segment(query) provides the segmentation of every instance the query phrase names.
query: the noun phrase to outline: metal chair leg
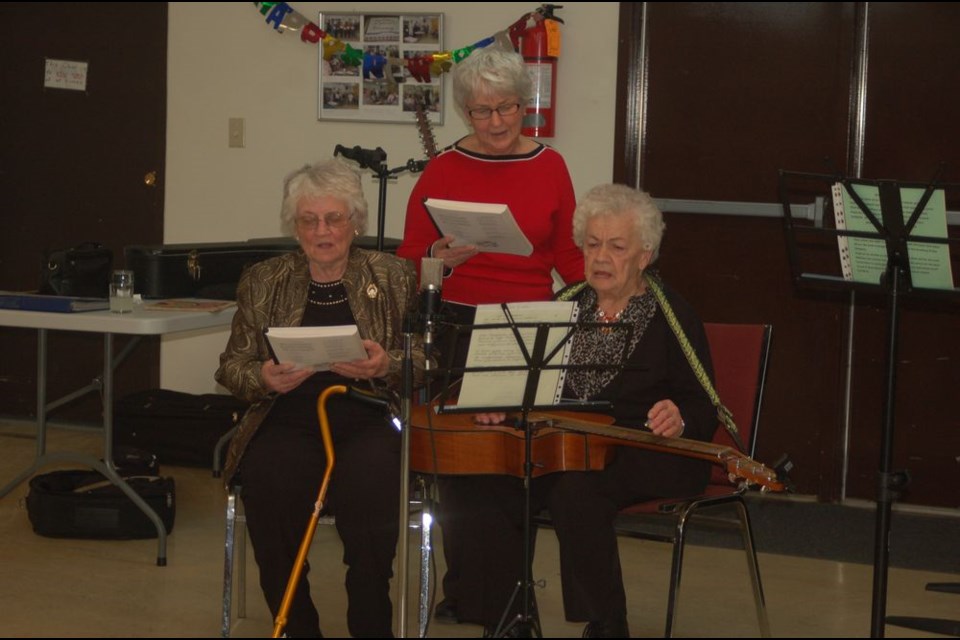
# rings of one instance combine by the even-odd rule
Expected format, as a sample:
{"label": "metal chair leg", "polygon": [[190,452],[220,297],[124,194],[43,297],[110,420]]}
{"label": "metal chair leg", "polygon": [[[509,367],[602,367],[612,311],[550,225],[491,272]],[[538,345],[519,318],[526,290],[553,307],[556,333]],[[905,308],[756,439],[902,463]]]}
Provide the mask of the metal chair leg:
{"label": "metal chair leg", "polygon": [[[734,502],[738,517],[738,527],[740,531],[753,593],[758,623],[761,637],[770,638],[770,628],[763,590],[749,516],[745,503],[740,499]],[[672,637],[677,622],[679,609],[679,593],[686,539],[686,526],[689,519],[693,514],[694,509],[687,508],[678,517],[674,536],[670,583],[664,637]]]}
{"label": "metal chair leg", "polygon": [[430,599],[432,551],[432,527],[433,519],[430,501],[425,496],[421,504],[420,525],[421,542],[420,547],[420,585],[419,600],[418,637],[425,639],[432,609]]}
{"label": "metal chair leg", "polygon": [[741,533],[747,558],[748,569],[751,580],[756,610],[761,636],[765,638],[770,637],[770,628],[754,542],[752,536],[752,528],[747,508],[743,500],[737,500],[736,505],[739,516]]}
{"label": "metal chair leg", "polygon": [[236,609],[238,618],[246,618],[245,595],[245,580],[246,570],[245,545],[246,533],[245,518],[239,496],[239,488],[229,492],[227,499],[226,520],[222,606],[221,637],[230,638],[234,597],[234,576],[236,576]]}
{"label": "metal chair leg", "polygon": [[247,534],[245,513],[244,515],[242,502],[238,507],[237,522],[238,526],[235,534],[236,560],[237,594],[236,598],[237,608],[237,618],[240,619],[246,618],[246,542]]}
{"label": "metal chair leg", "polygon": [[234,551],[236,516],[236,495],[230,491],[227,499],[224,565],[222,603],[221,637],[226,638],[230,637],[232,595],[233,579]]}
{"label": "metal chair leg", "polygon": [[673,637],[673,633],[678,617],[679,592],[682,572],[682,565],[685,548],[686,536],[685,538],[687,520],[690,515],[690,509],[685,509],[677,520],[673,543],[673,551],[665,627],[664,637]]}

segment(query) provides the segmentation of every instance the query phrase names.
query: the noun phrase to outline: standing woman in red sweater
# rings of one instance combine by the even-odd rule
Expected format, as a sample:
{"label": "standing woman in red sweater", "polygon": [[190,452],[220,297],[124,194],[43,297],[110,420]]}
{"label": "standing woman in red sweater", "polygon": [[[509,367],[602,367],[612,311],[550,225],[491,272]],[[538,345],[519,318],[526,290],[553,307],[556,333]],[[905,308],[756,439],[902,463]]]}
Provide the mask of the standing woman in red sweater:
{"label": "standing woman in red sweater", "polygon": [[[572,240],[572,216],[576,205],[574,189],[563,157],[551,148],[521,134],[523,115],[534,90],[520,55],[488,48],[477,50],[455,67],[453,74],[454,101],[472,131],[431,160],[412,191],[407,208],[403,241],[396,253],[418,264],[422,257],[441,258],[444,264],[443,296],[447,318],[459,324],[472,324],[476,304],[544,300],[553,299],[554,270],[565,284],[582,280],[584,269],[582,254]],[[482,485],[517,482],[510,477],[449,477],[440,479],[440,519],[447,570],[443,580],[444,598],[437,607],[436,616],[439,621],[488,624],[492,610],[485,616],[480,594],[485,568],[483,559],[473,552],[482,541],[471,540],[471,517],[476,517],[471,502]],[[530,257],[478,251],[476,246],[450,247],[453,236],[440,236],[422,204],[428,198],[507,204],[533,247]],[[465,344],[459,344],[454,366],[464,366]]]}

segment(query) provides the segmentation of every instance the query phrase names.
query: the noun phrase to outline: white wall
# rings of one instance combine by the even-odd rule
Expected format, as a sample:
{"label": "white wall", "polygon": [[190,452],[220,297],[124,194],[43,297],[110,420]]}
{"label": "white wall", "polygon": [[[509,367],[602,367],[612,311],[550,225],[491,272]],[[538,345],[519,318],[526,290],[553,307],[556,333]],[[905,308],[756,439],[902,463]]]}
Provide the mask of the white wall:
{"label": "white wall", "polygon": [[[424,157],[414,123],[348,123],[317,119],[319,47],[273,31],[251,2],[191,3],[171,2],[169,6],[168,97],[164,241],[168,243],[215,242],[279,236],[280,193],[283,176],[303,164],[332,156],[336,144],[384,149],[390,168]],[[618,20],[618,2],[566,2],[556,15],[566,22],[561,28],[563,44],[558,71],[556,137],[544,140],[565,155],[578,196],[594,185],[612,179]],[[469,45],[502,30],[539,4],[524,2],[450,3],[396,3],[290,2],[294,9],[315,22],[319,12],[430,12],[444,15],[443,49],[448,51]],[[212,376],[229,332],[165,336],[161,350],[161,386],[198,394],[217,390]],[[401,237],[406,201],[416,177],[405,173],[387,187],[386,235]],[[433,127],[438,146],[445,146],[468,132],[448,98],[443,125]],[[246,147],[228,148],[228,118],[245,118]],[[371,173],[366,193],[371,212],[371,231],[375,231],[379,184]],[[444,75],[446,98],[451,96],[449,73]]]}

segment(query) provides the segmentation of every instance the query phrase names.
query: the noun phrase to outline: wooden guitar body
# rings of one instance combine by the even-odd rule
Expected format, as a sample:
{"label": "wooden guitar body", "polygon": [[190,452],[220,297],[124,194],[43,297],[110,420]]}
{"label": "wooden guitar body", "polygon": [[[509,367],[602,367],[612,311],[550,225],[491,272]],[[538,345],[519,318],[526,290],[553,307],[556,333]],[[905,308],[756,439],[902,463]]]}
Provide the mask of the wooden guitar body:
{"label": "wooden guitar body", "polygon": [[[413,407],[411,420],[410,461],[411,469],[419,472],[445,474],[504,474],[524,477],[525,433],[513,426],[499,425],[492,426],[475,424],[471,414],[434,414],[428,419],[426,406]],[[602,470],[613,453],[613,448],[608,446],[591,446],[590,438],[586,434],[567,431],[534,421],[531,459],[533,463],[532,475],[536,477],[550,472],[577,470]],[[589,418],[612,424],[611,418],[596,414],[589,414]],[[586,414],[559,412],[555,416],[574,415],[582,418]]]}
{"label": "wooden guitar body", "polygon": [[[609,416],[576,412],[531,412],[528,419],[532,431],[531,448],[532,478],[552,472],[602,470],[613,455],[615,446],[631,446],[705,460],[723,466],[733,481],[744,481],[770,491],[784,491],[784,486],[771,469],[728,446],[680,438],[666,438],[642,431],[613,425]],[[472,414],[436,414],[431,406],[419,405],[411,410],[410,465],[413,471],[443,475],[502,474],[524,477],[525,453],[525,435],[522,430],[509,425],[482,425],[474,423]]]}

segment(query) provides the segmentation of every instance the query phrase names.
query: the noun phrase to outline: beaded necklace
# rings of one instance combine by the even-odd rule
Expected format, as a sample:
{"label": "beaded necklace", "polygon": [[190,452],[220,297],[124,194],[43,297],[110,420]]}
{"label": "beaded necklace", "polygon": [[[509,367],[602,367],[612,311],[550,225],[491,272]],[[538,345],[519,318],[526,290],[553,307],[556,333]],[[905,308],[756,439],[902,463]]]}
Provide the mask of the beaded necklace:
{"label": "beaded necklace", "polygon": [[308,295],[308,302],[313,305],[320,306],[331,306],[347,302],[347,295],[341,279],[333,282],[323,283],[311,280]]}
{"label": "beaded necklace", "polygon": [[607,316],[603,309],[598,306],[596,315],[598,322],[607,323],[614,323],[619,322],[623,314],[627,307],[622,308],[612,316]]}

